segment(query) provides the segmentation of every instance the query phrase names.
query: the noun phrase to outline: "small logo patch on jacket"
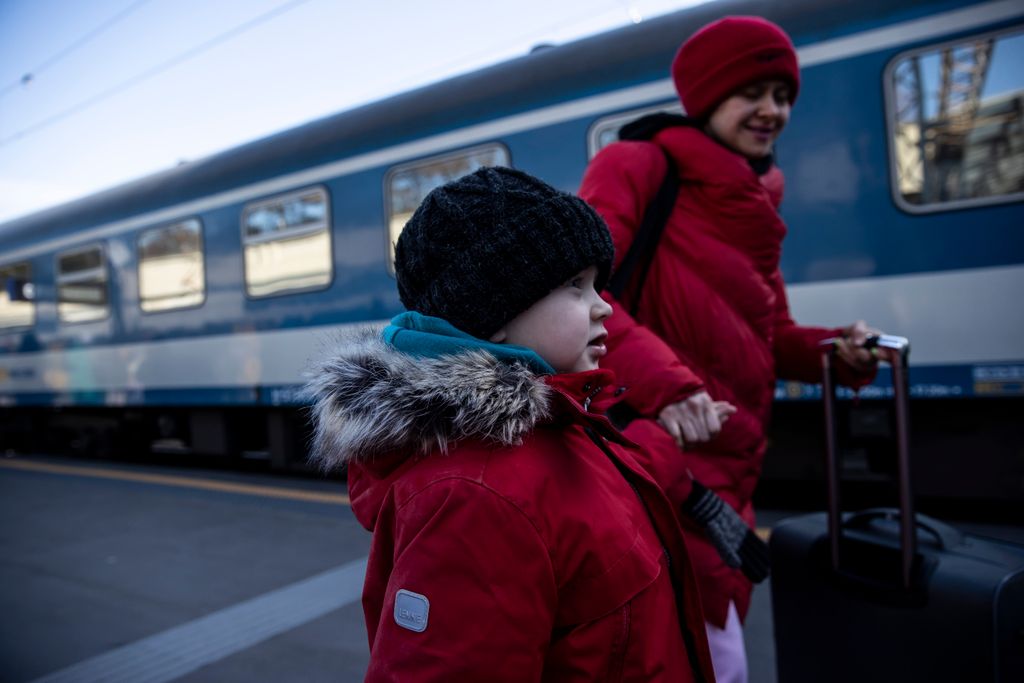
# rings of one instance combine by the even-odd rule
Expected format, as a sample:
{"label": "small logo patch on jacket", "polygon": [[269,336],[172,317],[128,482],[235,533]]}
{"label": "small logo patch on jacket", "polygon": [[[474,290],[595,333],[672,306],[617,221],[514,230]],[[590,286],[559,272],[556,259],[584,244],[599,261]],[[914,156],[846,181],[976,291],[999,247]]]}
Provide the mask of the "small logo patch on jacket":
{"label": "small logo patch on jacket", "polygon": [[429,600],[423,595],[400,588],[396,594],[394,610],[394,619],[399,626],[412,631],[421,632],[427,628],[429,609]]}

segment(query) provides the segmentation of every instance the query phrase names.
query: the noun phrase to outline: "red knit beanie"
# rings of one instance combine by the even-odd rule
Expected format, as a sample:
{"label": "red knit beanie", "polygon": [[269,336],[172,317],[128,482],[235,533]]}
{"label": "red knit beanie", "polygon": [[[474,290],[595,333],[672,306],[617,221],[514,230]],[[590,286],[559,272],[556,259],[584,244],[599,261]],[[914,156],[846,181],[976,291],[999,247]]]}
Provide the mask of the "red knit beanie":
{"label": "red knit beanie", "polygon": [[795,101],[800,83],[798,63],[794,46],[786,33],[775,24],[760,17],[750,16],[730,16],[711,23],[700,29],[681,46],[672,64],[672,76],[687,115],[696,118],[703,118],[711,113],[716,106],[741,87],[758,80],[776,78],[788,82],[791,87],[790,104]]}

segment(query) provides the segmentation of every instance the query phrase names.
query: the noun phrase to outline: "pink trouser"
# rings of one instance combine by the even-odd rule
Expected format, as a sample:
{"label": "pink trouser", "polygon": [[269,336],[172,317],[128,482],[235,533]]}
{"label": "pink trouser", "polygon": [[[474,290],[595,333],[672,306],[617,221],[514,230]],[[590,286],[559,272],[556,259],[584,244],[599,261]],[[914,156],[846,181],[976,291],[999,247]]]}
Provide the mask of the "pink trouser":
{"label": "pink trouser", "polygon": [[706,629],[711,653],[713,666],[717,683],[747,683],[748,677],[747,662],[742,627],[734,604],[730,602],[725,628],[721,629],[707,622]]}

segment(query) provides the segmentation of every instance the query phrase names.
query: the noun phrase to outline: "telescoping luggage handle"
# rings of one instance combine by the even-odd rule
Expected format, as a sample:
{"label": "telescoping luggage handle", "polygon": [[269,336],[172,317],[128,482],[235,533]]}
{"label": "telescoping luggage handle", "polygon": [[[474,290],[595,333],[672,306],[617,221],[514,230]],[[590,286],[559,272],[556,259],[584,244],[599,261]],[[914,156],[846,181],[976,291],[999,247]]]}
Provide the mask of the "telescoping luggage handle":
{"label": "telescoping luggage handle", "polygon": [[[907,338],[890,335],[870,335],[865,342],[865,348],[872,349],[879,359],[891,364],[896,413],[896,431],[898,464],[902,584],[904,588],[910,588],[913,562],[916,552],[916,528],[911,489],[909,446],[908,387],[907,364],[910,346]],[[828,522],[832,567],[837,573],[840,569],[840,543],[842,524],[839,489],[838,446],[836,428],[836,388],[834,354],[836,338],[822,341],[823,388],[826,428],[826,465]]]}

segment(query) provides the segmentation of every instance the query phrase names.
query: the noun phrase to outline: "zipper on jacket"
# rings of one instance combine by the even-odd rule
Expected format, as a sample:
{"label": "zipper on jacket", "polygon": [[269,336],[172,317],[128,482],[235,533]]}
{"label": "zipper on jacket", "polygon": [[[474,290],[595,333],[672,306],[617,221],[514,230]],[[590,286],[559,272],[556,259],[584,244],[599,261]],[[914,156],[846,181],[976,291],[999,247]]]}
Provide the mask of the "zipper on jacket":
{"label": "zipper on jacket", "polygon": [[604,387],[600,385],[592,391],[590,382],[583,385],[582,390],[585,392],[591,391],[584,400],[582,404],[584,411],[589,412],[589,408],[593,399],[600,394]]}

